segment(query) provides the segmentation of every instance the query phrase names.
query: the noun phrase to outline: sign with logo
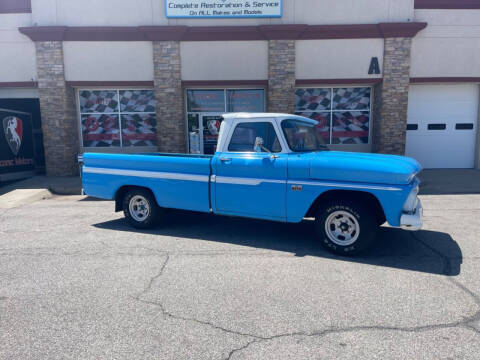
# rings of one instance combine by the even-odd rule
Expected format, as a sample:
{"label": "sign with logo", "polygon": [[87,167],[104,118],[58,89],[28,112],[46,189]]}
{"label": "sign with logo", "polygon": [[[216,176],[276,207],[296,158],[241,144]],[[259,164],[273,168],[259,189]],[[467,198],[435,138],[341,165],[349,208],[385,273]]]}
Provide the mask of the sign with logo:
{"label": "sign with logo", "polygon": [[165,12],[167,18],[246,18],[250,17],[267,18],[282,17],[282,0],[265,0],[261,1],[241,0],[165,0]]}
{"label": "sign with logo", "polygon": [[34,150],[31,114],[3,109],[0,109],[0,123],[2,127],[0,134],[0,175],[19,172],[32,171],[35,169],[34,162]]}

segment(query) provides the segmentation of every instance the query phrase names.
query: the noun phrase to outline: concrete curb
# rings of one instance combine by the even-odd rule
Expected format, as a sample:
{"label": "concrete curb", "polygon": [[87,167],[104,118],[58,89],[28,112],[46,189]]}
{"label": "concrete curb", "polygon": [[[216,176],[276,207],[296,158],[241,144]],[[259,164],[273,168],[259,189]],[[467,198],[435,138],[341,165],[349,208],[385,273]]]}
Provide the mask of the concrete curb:
{"label": "concrete curb", "polygon": [[49,191],[54,194],[63,195],[81,195],[81,181],[80,177],[58,177],[36,176],[31,178],[8,184],[2,187],[0,186],[0,195],[10,192],[17,189],[44,189]]}
{"label": "concrete curb", "polygon": [[0,208],[11,208],[41,200],[51,198],[53,194],[64,195],[81,195],[81,181],[79,177],[58,177],[36,176],[31,178],[7,184],[0,188]]}
{"label": "concrete curb", "polygon": [[46,189],[17,189],[0,196],[0,208],[7,209],[14,208],[23,205],[50,198],[52,197],[52,193]]}

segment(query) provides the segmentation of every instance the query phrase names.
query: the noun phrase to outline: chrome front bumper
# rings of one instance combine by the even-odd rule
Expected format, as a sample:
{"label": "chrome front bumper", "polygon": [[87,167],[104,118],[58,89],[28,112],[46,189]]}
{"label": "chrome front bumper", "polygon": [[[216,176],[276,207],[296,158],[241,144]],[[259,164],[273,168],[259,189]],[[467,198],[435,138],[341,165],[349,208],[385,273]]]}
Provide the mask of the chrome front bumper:
{"label": "chrome front bumper", "polygon": [[400,221],[400,227],[405,230],[416,231],[421,229],[423,224],[423,208],[419,199],[418,202],[414,212],[411,214],[402,214]]}

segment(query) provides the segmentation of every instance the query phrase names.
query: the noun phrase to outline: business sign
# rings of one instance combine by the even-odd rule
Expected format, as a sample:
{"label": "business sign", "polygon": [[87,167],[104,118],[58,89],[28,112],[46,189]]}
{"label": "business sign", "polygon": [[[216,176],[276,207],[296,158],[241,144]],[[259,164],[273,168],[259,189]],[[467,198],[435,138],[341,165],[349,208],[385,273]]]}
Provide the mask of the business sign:
{"label": "business sign", "polygon": [[165,12],[167,18],[246,18],[250,17],[267,18],[282,17],[282,0],[266,0],[262,1],[240,0],[165,0]]}
{"label": "business sign", "polygon": [[19,172],[32,171],[35,169],[34,162],[34,150],[31,114],[3,109],[0,109],[0,175]]}

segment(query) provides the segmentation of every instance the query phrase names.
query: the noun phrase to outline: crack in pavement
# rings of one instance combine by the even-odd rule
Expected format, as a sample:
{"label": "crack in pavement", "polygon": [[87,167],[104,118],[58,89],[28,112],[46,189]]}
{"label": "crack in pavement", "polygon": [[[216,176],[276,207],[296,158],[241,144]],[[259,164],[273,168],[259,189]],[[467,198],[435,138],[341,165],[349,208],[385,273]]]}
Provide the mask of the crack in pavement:
{"label": "crack in pavement", "polygon": [[[430,325],[410,328],[406,327],[371,326],[363,326],[332,328],[310,333],[298,332],[276,335],[266,338],[262,338],[251,341],[241,347],[231,350],[228,356],[223,360],[230,360],[235,354],[244,350],[254,344],[273,340],[286,337],[316,337],[320,338],[332,334],[347,333],[361,331],[384,331],[417,332],[423,332],[438,329],[451,328],[461,326],[458,324],[451,323],[453,324],[446,324]],[[480,331],[470,326],[465,326],[465,328],[480,334]]]}
{"label": "crack in pavement", "polygon": [[[225,359],[230,359],[236,354],[257,343],[271,341],[280,338],[296,336],[301,337],[320,337],[335,333],[341,333],[372,330],[385,331],[419,332],[447,328],[462,327],[480,335],[480,330],[476,326],[480,319],[480,297],[461,283],[451,277],[452,268],[451,261],[459,260],[459,257],[449,257],[411,233],[412,238],[431,251],[436,256],[441,258],[443,262],[442,272],[452,284],[473,299],[479,308],[476,313],[459,321],[447,323],[409,327],[383,326],[379,325],[344,327],[333,327],[313,332],[296,332],[272,335],[268,337],[234,330],[223,327],[212,322],[175,314],[167,310],[162,302],[151,301],[141,298],[151,291],[154,285],[164,274],[172,255],[186,256],[207,255],[216,255],[241,254],[250,255],[254,252],[258,255],[275,255],[270,253],[243,250],[237,251],[223,251],[201,252],[188,251],[184,252],[171,252],[142,246],[126,247],[125,250],[133,251],[137,249],[149,251],[153,254],[160,255],[165,258],[159,270],[148,282],[142,291],[132,298],[137,301],[157,307],[161,310],[158,315],[178,320],[187,321],[206,326],[230,334],[246,337],[250,340],[240,347],[232,349]],[[76,256],[80,255],[93,256],[101,254],[106,255],[123,255],[138,256],[138,254],[130,252],[115,252],[111,254],[105,254],[105,250],[118,249],[111,246],[102,240],[100,243],[104,249],[94,253],[87,253],[83,250],[73,252],[50,252],[60,249],[56,248],[29,248],[23,249],[34,251],[30,253],[13,253],[16,249],[0,249],[4,251],[3,255],[51,255]],[[41,250],[47,250],[51,253],[42,253]]]}
{"label": "crack in pavement", "polygon": [[[270,341],[279,338],[296,336],[305,337],[322,337],[334,333],[341,333],[372,330],[383,331],[421,332],[439,329],[462,327],[480,334],[480,330],[475,327],[474,323],[480,321],[480,300],[479,296],[462,284],[451,278],[451,260],[458,260],[458,257],[450,258],[410,233],[414,239],[429,249],[443,261],[443,273],[447,278],[451,282],[463,292],[473,299],[478,308],[474,314],[459,321],[437,324],[416,326],[414,327],[404,327],[373,325],[368,326],[336,327],[326,329],[313,332],[298,332],[279,334],[267,337],[254,334],[241,332],[220,326],[208,321],[183,316],[171,313],[167,310],[162,302],[150,301],[142,299],[142,296],[147,294],[152,288],[155,282],[161,278],[165,271],[170,260],[170,253],[163,252],[165,259],[158,273],[150,279],[147,285],[142,292],[132,297],[137,301],[158,307],[163,316],[179,320],[188,321],[207,326],[231,334],[248,337],[253,339],[241,347],[232,349],[229,354],[225,359],[228,360],[237,353],[244,350],[255,343]],[[197,255],[191,253],[185,255]],[[180,256],[185,254],[178,253]],[[153,250],[159,252],[158,250]]]}
{"label": "crack in pavement", "polygon": [[250,334],[228,329],[214,324],[213,323],[193,318],[183,317],[183,316],[174,314],[166,310],[162,302],[158,302],[145,300],[140,297],[148,293],[151,289],[156,280],[160,278],[163,274],[165,270],[170,259],[170,253],[164,253],[165,259],[159,271],[156,275],[151,278],[144,290],[132,298],[138,301],[147,304],[157,306],[160,310],[163,316],[175,319],[186,321],[191,321],[202,325],[206,325],[218,330],[228,333],[243,336],[258,338],[257,336]]}
{"label": "crack in pavement", "polygon": [[443,274],[448,281],[472,298],[478,307],[476,313],[471,316],[467,317],[460,321],[433,325],[428,325],[413,327],[399,327],[377,326],[362,326],[326,329],[322,331],[310,333],[304,333],[300,332],[287,334],[281,334],[273,336],[269,338],[256,339],[241,347],[233,349],[225,359],[230,360],[233,355],[246,349],[250,346],[256,343],[273,340],[277,338],[285,337],[298,336],[308,337],[313,336],[322,337],[334,333],[341,333],[372,330],[383,331],[421,332],[439,329],[462,327],[480,335],[480,330],[474,325],[480,321],[480,297],[467,287],[451,277],[452,273],[452,268],[451,261],[460,259],[457,257],[450,257],[442,252],[426,243],[419,238],[412,232],[409,232],[413,238],[441,258],[444,263],[443,268]]}

